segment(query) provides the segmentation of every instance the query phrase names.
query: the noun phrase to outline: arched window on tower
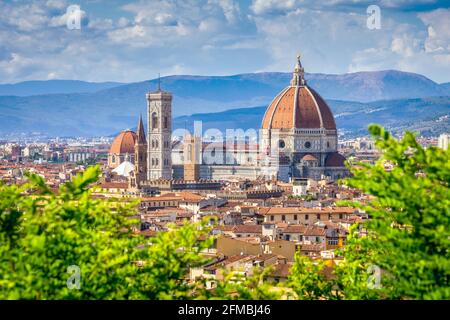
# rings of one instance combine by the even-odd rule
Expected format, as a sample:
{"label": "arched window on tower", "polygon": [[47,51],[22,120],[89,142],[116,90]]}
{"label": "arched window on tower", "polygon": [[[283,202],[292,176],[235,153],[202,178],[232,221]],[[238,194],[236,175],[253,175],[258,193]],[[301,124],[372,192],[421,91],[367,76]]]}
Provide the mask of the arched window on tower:
{"label": "arched window on tower", "polygon": [[191,152],[192,154],[192,145],[189,144],[188,147],[187,157],[187,161],[190,162],[192,161]]}
{"label": "arched window on tower", "polygon": [[157,129],[158,127],[158,116],[156,112],[153,112],[152,115],[152,129]]}
{"label": "arched window on tower", "polygon": [[167,129],[168,127],[168,119],[166,115],[164,118],[164,128]]}

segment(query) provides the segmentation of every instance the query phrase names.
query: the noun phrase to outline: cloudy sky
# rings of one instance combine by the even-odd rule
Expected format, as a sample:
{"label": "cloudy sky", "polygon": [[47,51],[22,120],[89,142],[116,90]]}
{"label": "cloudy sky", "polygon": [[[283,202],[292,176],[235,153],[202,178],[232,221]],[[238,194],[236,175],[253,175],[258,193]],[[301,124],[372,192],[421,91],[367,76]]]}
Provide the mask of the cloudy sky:
{"label": "cloudy sky", "polygon": [[[181,74],[220,75],[266,71],[288,71],[292,69],[297,52],[301,52],[306,72],[333,73],[393,69],[421,73],[438,82],[450,82],[450,1],[428,0],[371,0],[162,0],[132,1],[110,0],[87,0],[72,2],[64,0],[0,1],[0,83],[10,83],[28,80],[67,79],[132,82],[155,78],[159,72],[163,75]],[[67,7],[72,4],[80,5],[82,13],[81,30],[67,29]],[[381,8],[381,29],[367,28],[367,7],[374,4]]]}

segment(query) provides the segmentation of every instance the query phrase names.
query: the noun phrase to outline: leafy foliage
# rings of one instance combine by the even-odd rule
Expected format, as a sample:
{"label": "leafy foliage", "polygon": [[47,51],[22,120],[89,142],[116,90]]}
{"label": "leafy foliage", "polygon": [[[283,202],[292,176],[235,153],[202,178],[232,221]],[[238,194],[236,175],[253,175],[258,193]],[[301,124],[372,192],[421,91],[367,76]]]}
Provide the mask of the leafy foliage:
{"label": "leafy foliage", "polygon": [[357,239],[353,247],[349,247],[347,251],[351,252],[356,246],[371,253],[365,260],[378,266],[384,271],[382,279],[383,295],[390,298],[443,299],[450,299],[450,152],[435,147],[423,148],[416,140],[413,134],[408,131],[399,142],[381,127],[373,125],[368,128],[375,139],[377,147],[383,151],[383,155],[374,166],[362,164],[353,170],[354,176],[345,182],[348,186],[360,189],[374,197],[366,204],[355,204],[367,212],[371,218],[365,225],[369,232],[369,238]]}
{"label": "leafy foliage", "polygon": [[[363,162],[351,167],[353,176],[343,181],[346,185],[359,189],[372,196],[367,203],[349,202],[341,202],[342,205],[352,205],[365,211],[370,216],[369,220],[352,228],[345,249],[341,252],[343,259],[334,269],[334,277],[326,286],[326,281],[317,274],[319,266],[310,261],[297,257],[293,268],[290,282],[300,298],[355,299],[450,299],[450,150],[445,151],[435,147],[424,148],[418,144],[413,134],[407,132],[399,142],[382,128],[373,124],[369,130],[375,139],[376,145],[384,153],[374,166]],[[373,283],[376,270],[379,270],[380,284]],[[360,231],[365,229],[368,235],[361,235]]]}
{"label": "leafy foliage", "polygon": [[270,267],[263,268],[261,267],[255,267],[252,272],[252,274],[243,275],[242,272],[234,271],[221,270],[224,279],[215,282],[215,286],[212,290],[206,288],[205,284],[207,279],[200,279],[197,289],[197,299],[204,299],[223,300],[227,299],[242,300],[276,300],[280,299],[287,294],[286,289],[280,286],[276,286],[267,281],[267,276],[274,270]]}
{"label": "leafy foliage", "polygon": [[[198,244],[197,239],[209,231],[201,224],[193,224],[158,234],[156,238],[148,241],[134,232],[133,228],[138,222],[134,217],[136,203],[119,203],[113,213],[109,201],[92,199],[89,186],[96,181],[100,172],[98,167],[91,167],[71,181],[61,186],[57,194],[53,193],[42,178],[36,175],[28,175],[29,182],[21,186],[0,186],[0,298],[7,299],[100,299],[163,298],[168,299],[185,297],[190,288],[183,280],[190,266],[204,262],[199,253],[204,247],[209,245],[208,241]],[[77,266],[81,272],[79,289],[68,286],[72,274],[67,272],[69,266]],[[142,268],[137,265],[138,261],[143,263]]]}

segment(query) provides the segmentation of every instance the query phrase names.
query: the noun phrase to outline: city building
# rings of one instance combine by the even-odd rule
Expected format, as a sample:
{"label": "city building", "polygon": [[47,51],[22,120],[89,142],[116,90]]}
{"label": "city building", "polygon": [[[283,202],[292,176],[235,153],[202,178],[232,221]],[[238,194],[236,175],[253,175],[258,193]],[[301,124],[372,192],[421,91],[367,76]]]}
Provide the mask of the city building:
{"label": "city building", "polygon": [[[251,141],[248,136],[242,140],[205,142],[201,137],[188,134],[180,141],[172,141],[172,94],[162,90],[159,85],[157,91],[147,93],[147,136],[145,133],[142,118],[139,119],[137,134],[130,130],[123,131],[113,141],[108,157],[108,165],[112,170],[126,160],[135,165],[134,173],[130,173],[130,187],[137,189],[145,189],[155,180],[170,180],[174,179],[190,181],[225,180],[245,179],[254,180],[259,179],[289,181],[294,178],[298,178],[319,180],[324,177],[336,179],[346,176],[348,171],[344,163],[345,157],[338,153],[337,129],[333,115],[328,105],[316,91],[307,85],[299,55],[290,84],[279,93],[268,107],[262,120],[259,140]],[[127,164],[126,168],[132,167]]]}
{"label": "city building", "polygon": [[439,136],[438,143],[438,147],[444,150],[447,150],[449,146],[450,134],[442,134]]}

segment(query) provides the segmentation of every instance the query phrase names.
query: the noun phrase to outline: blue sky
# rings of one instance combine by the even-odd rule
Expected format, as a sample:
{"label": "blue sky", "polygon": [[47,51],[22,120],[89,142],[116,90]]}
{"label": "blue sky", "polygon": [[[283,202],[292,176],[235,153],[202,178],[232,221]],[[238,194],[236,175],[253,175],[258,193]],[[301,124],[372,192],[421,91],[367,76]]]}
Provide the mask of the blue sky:
{"label": "blue sky", "polygon": [[[220,75],[267,71],[291,71],[297,52],[301,52],[304,66],[307,72],[324,73],[341,73],[393,69],[421,73],[437,82],[450,82],[450,16],[449,1],[427,0],[412,1],[408,0],[334,0],[322,1],[300,0],[152,0],[145,1],[89,0],[74,2],[64,0],[18,1],[0,1],[0,83],[11,83],[28,80],[67,79],[132,82],[155,78],[159,72],[163,75],[181,74]],[[81,30],[69,30],[66,26],[66,8],[72,4],[80,5],[83,15]],[[377,4],[381,10],[381,29],[370,30],[366,25],[368,5]]]}

